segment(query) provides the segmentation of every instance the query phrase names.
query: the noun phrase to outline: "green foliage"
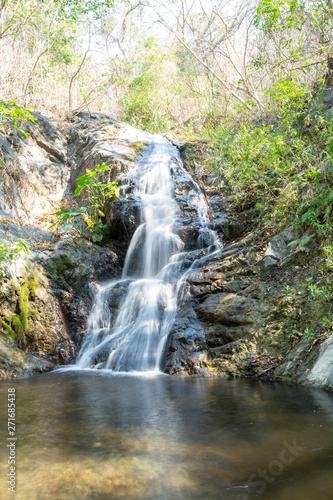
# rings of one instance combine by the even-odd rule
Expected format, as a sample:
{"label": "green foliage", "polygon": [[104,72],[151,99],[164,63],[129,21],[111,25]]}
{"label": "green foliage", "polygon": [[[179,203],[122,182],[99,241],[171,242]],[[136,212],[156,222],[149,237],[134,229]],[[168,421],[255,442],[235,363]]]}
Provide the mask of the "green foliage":
{"label": "green foliage", "polygon": [[[81,207],[77,206],[77,208],[59,210],[53,214],[59,218],[61,225],[61,229],[64,231],[68,231],[72,230],[82,237],[87,236],[87,229],[88,229],[91,240],[95,242],[103,240],[103,231],[107,226],[101,222],[101,216],[97,217],[89,215],[89,209],[86,207]],[[51,228],[57,224],[56,222],[49,227]]]}
{"label": "green foliage", "polygon": [[254,25],[261,28],[266,33],[273,31],[278,32],[292,28],[301,29],[301,25],[305,23],[304,14],[305,1],[301,0],[260,0],[256,12],[254,20]]}
{"label": "green foliage", "polygon": [[328,315],[328,316],[323,317],[320,323],[323,328],[328,330],[332,329],[333,325],[333,317],[332,315]]}
{"label": "green foliage", "polygon": [[22,254],[29,255],[29,250],[27,242],[22,239],[20,239],[11,244],[4,241],[0,243],[0,277],[4,277],[6,275],[6,271],[14,261],[22,257]]}
{"label": "green foliage", "polygon": [[[85,200],[89,203],[89,208],[77,205],[75,208],[65,209],[55,212],[55,215],[59,218],[61,225],[61,229],[65,231],[73,230],[81,236],[85,236],[87,228],[88,229],[91,240],[95,242],[103,241],[104,229],[108,226],[102,222],[102,218],[105,216],[103,210],[106,201],[111,198],[118,198],[120,194],[120,188],[116,182],[108,183],[104,183],[98,180],[100,173],[110,168],[105,164],[100,164],[93,172],[89,172],[77,179],[78,183],[75,191],[74,196],[82,195],[84,189]],[[50,228],[58,224],[54,223]]]}
{"label": "green foliage", "polygon": [[292,29],[301,31],[303,26],[307,24],[320,29],[322,33],[330,28],[330,22],[331,8],[327,0],[259,0],[259,2],[254,19],[254,25],[263,30],[266,35],[270,32],[280,33]]}
{"label": "green foliage", "polygon": [[77,186],[74,195],[78,197],[83,189],[87,189],[89,194],[87,198],[90,202],[93,207],[98,211],[104,204],[107,199],[113,196],[119,196],[120,192],[117,182],[109,183],[103,183],[97,180],[97,177],[100,172],[107,170],[109,170],[109,166],[104,163],[98,166],[97,166],[95,171],[86,173],[86,174],[77,178]]}
{"label": "green foliage", "polygon": [[[266,91],[266,95],[269,99],[268,108],[281,116],[283,120],[282,122],[285,127],[289,125],[290,126],[294,124],[299,115],[302,115],[304,107],[310,95],[309,88],[303,83],[297,80],[297,78],[287,77],[282,77],[271,86],[273,87]],[[295,134],[295,131],[291,128],[290,132]]]}
{"label": "green foliage", "polygon": [[331,239],[333,234],[332,220],[333,210],[332,202],[333,200],[333,190],[330,186],[321,190],[321,193],[320,197],[307,198],[302,202],[299,203],[296,210],[296,222],[299,227],[311,227],[319,236]]}
{"label": "green foliage", "polygon": [[287,336],[288,336],[288,338],[293,340],[294,339],[300,335],[300,334],[297,329],[294,328],[291,332],[289,332]]}
{"label": "green foliage", "polygon": [[310,244],[313,240],[314,235],[312,234],[308,236],[304,236],[289,243],[288,244],[287,246],[294,246],[294,248],[297,244],[298,251],[299,250],[306,253],[310,253],[310,249],[309,246]]}
{"label": "green foliage", "polygon": [[77,20],[80,15],[84,14],[88,14],[93,16],[98,19],[105,13],[105,10],[113,6],[114,3],[113,0],[55,0],[56,3],[60,4],[61,8],[61,13],[74,19]]}
{"label": "green foliage", "polygon": [[161,132],[169,129],[175,120],[174,119],[172,113],[171,105],[176,97],[180,98],[184,90],[179,68],[177,66],[175,57],[171,51],[166,51],[159,48],[154,38],[150,38],[141,44],[142,50],[138,60],[135,64],[128,68],[129,74],[124,83],[126,83],[127,91],[124,97],[119,103],[123,108],[123,119],[135,126],[151,132]]}
{"label": "green foliage", "polygon": [[36,118],[31,114],[30,110],[20,107],[17,102],[13,101],[9,101],[7,102],[0,102],[0,127],[7,127],[11,125],[18,130],[21,135],[28,136],[28,132],[22,128],[26,124],[31,124],[35,122]]}
{"label": "green foliage", "polygon": [[304,333],[303,333],[299,331],[295,328],[288,334],[288,338],[292,340],[296,339],[297,338],[301,338],[305,340],[307,342],[313,342],[316,336],[315,332],[310,327],[306,327]]}
{"label": "green foliage", "polygon": [[[300,231],[308,230],[308,235],[297,242],[307,253],[311,243],[317,236],[322,243],[322,248],[333,248],[333,212],[332,147],[333,121],[319,115],[311,128],[293,123],[293,119],[301,109],[301,99],[290,97],[281,103],[285,113],[286,121],[282,120],[276,126],[265,124],[256,126],[251,123],[244,123],[239,126],[219,126],[214,129],[209,129],[205,132],[212,152],[208,164],[208,170],[219,175],[223,188],[234,194],[234,199],[238,207],[243,209],[254,208],[258,209],[258,217],[265,225],[274,227],[295,224]],[[326,258],[327,266],[333,265],[332,254],[328,252]],[[309,115],[303,116],[305,122]],[[292,105],[295,101],[296,112]]]}
{"label": "green foliage", "polygon": [[[78,207],[76,208],[66,209],[60,210],[54,213],[60,220],[60,226],[62,231],[68,231],[72,230],[81,236],[84,236],[84,228],[81,220],[86,221],[88,218],[88,212],[87,214],[88,209],[85,207]],[[51,229],[59,223],[57,222],[53,224],[48,228]]]}
{"label": "green foliage", "polygon": [[311,328],[307,327],[304,332],[303,337],[307,342],[312,342],[315,338],[315,333]]}
{"label": "green foliage", "polygon": [[322,244],[322,251],[324,255],[324,261],[323,268],[324,274],[333,270],[333,247],[330,245],[328,245]]}
{"label": "green foliage", "polygon": [[157,132],[165,130],[170,126],[170,119],[167,114],[159,111],[160,107],[157,96],[158,90],[159,90],[154,77],[146,73],[134,79],[130,85],[125,97],[121,103],[124,107],[123,119],[133,124],[133,125],[152,132]]}
{"label": "green foliage", "polygon": [[319,287],[318,284],[311,284],[309,281],[308,287],[307,287],[310,292],[313,299],[316,300],[327,300],[331,299],[332,295],[332,290],[330,290],[324,286]]}

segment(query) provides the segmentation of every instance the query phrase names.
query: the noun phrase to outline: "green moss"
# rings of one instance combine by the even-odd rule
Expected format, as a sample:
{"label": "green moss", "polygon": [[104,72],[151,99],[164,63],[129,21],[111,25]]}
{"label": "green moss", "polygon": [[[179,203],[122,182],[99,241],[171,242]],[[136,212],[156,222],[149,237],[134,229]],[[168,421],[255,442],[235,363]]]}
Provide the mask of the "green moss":
{"label": "green moss", "polygon": [[10,280],[8,283],[12,289],[13,291],[18,292],[19,292],[19,287],[18,283],[13,280]]}
{"label": "green moss", "polygon": [[34,319],[37,319],[38,315],[38,311],[33,309],[28,309],[28,317],[30,317]]}
{"label": "green moss", "polygon": [[9,325],[3,321],[2,324],[2,326],[7,333],[12,338],[14,342],[17,342],[17,336],[15,332],[13,330],[10,325]]}
{"label": "green moss", "polygon": [[12,325],[14,330],[17,335],[21,335],[23,332],[23,327],[19,315],[18,317],[17,315],[12,318]]}
{"label": "green moss", "polygon": [[137,155],[142,152],[142,151],[145,147],[145,144],[141,142],[132,142],[130,145],[130,146],[136,154]]}
{"label": "green moss", "polygon": [[24,331],[29,329],[28,318],[28,305],[29,289],[29,285],[27,280],[24,280],[23,284],[20,291],[19,300],[20,318],[22,326]]}
{"label": "green moss", "polygon": [[68,254],[63,254],[52,260],[49,264],[49,271],[52,275],[60,277],[62,277],[67,270],[73,268],[73,264]]}
{"label": "green moss", "polygon": [[35,294],[37,287],[38,289],[39,284],[36,273],[34,272],[32,277],[29,281],[29,285],[30,293],[33,298],[35,298]]}
{"label": "green moss", "polygon": [[36,290],[39,285],[36,272],[34,272],[31,278],[26,277],[23,282],[20,289],[19,294],[19,316],[14,316],[12,320],[15,332],[19,335],[30,328],[29,319],[30,318],[36,319],[38,315],[38,311],[34,309],[29,309],[29,296],[34,299]]}

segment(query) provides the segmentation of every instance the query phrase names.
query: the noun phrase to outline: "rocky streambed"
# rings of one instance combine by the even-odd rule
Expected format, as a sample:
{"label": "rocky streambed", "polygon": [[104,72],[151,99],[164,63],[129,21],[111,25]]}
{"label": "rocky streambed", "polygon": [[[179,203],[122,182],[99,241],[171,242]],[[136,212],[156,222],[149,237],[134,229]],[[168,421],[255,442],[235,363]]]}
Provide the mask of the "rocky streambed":
{"label": "rocky streambed", "polygon": [[[48,230],[48,217],[74,189],[76,178],[104,162],[110,167],[104,180],[121,182],[124,175],[132,169],[141,149],[153,140],[150,135],[104,115],[80,113],[66,129],[50,119],[37,115],[36,125],[25,139],[14,133],[0,135],[0,147],[2,152],[0,199],[0,236],[5,242],[23,238],[29,243],[30,253],[27,262],[20,261],[1,281],[0,296],[0,319],[2,326],[0,334],[0,375],[2,379],[23,377],[32,373],[50,370],[56,365],[70,363],[81,345],[96,283],[119,276],[130,239],[139,223],[140,202],[129,194],[126,198],[108,205],[105,215],[108,241],[103,247],[83,239]],[[235,214],[230,212],[228,201],[211,182],[205,188],[210,204],[211,221],[223,243],[223,252],[205,261],[202,267],[188,277],[189,294],[179,309],[169,337],[164,358],[164,368],[167,373],[225,377],[254,377],[285,380],[333,389],[333,347],[330,328],[321,321],[333,311],[330,299],[311,293],[310,283],[319,283],[324,289],[330,276],[320,274],[320,264],[309,261],[302,245],[302,237],[291,227],[274,234],[259,233],[253,225],[255,213],[250,210]],[[191,252],[196,229],[190,202],[194,185],[174,172],[174,195],[180,210],[179,220],[188,220],[187,229],[180,234],[186,250]],[[119,301],[116,295],[110,299],[116,309]]]}

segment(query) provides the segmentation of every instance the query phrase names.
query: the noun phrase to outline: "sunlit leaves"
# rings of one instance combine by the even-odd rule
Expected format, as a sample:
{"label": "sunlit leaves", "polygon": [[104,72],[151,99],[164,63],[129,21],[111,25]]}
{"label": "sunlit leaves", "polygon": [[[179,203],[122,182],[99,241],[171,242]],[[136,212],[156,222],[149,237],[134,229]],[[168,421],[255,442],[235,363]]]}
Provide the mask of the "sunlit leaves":
{"label": "sunlit leaves", "polygon": [[6,268],[8,269],[13,262],[17,260],[21,257],[25,255],[29,255],[29,250],[28,243],[23,239],[19,239],[12,243],[0,241],[0,277],[4,277],[6,273]]}
{"label": "sunlit leaves", "polygon": [[294,27],[300,30],[305,21],[304,14],[305,2],[302,0],[260,0],[256,13],[254,21],[255,26],[262,28],[266,33],[272,30],[277,32]]}
{"label": "sunlit leaves", "polygon": [[7,102],[0,102],[0,127],[12,126],[18,130],[21,135],[29,135],[23,127],[27,124],[32,124],[37,120],[31,113],[28,109],[20,107],[16,101],[9,101]]}
{"label": "sunlit leaves", "polygon": [[65,209],[55,212],[54,215],[58,218],[58,222],[51,225],[50,228],[55,227],[60,221],[60,226],[63,231],[70,231],[72,230],[81,236],[89,235],[93,242],[99,242],[103,240],[104,234],[104,229],[108,226],[101,221],[105,215],[103,211],[106,200],[113,198],[118,198],[120,194],[120,188],[116,182],[104,183],[97,179],[101,172],[109,170],[109,166],[104,163],[96,167],[95,171],[87,173],[77,179],[78,183],[74,196],[79,196],[85,189],[85,201],[89,203],[89,207],[76,205],[74,208]]}
{"label": "sunlit leaves", "polygon": [[114,2],[113,0],[53,0],[59,4],[62,13],[64,13],[76,20],[80,15],[84,14],[89,15],[96,18],[100,18],[103,13],[105,13],[105,10],[113,6]]}
{"label": "sunlit leaves", "polygon": [[299,113],[301,114],[309,94],[309,90],[305,84],[303,84],[293,77],[287,78],[285,77],[280,79],[272,85],[272,88],[267,90],[266,93],[270,100],[270,107],[282,117],[285,126],[292,125]]}

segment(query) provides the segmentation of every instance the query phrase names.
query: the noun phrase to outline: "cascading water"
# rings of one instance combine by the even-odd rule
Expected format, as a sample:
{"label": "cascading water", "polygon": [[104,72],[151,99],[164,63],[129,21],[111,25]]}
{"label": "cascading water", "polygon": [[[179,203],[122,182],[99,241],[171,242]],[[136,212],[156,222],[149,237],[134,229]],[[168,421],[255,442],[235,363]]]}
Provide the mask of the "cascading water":
{"label": "cascading water", "polygon": [[[93,367],[104,368],[119,372],[134,372],[159,371],[166,341],[174,320],[180,298],[184,295],[182,286],[192,269],[202,264],[203,257],[197,251],[204,248],[203,256],[219,249],[219,244],[215,232],[209,229],[207,210],[203,195],[198,186],[188,175],[181,164],[178,151],[163,138],[157,136],[154,142],[147,147],[142,158],[127,176],[129,187],[130,181],[135,182],[134,195],[141,200],[141,223],[134,234],[128,249],[121,279],[99,287],[88,321],[86,338],[78,355],[76,366],[83,368]],[[174,198],[174,182],[171,173],[175,172],[192,187],[191,209],[193,220],[186,220],[177,225],[177,218],[180,210]],[[197,226],[195,239],[197,252],[184,251],[184,242],[180,236],[194,219]],[[120,294],[120,299],[116,314],[109,307],[110,297]]]}

